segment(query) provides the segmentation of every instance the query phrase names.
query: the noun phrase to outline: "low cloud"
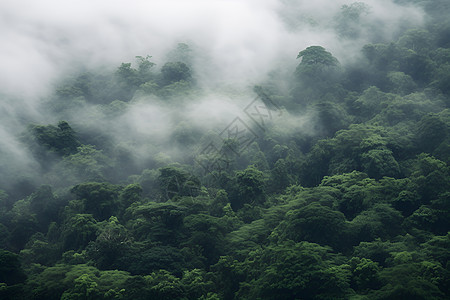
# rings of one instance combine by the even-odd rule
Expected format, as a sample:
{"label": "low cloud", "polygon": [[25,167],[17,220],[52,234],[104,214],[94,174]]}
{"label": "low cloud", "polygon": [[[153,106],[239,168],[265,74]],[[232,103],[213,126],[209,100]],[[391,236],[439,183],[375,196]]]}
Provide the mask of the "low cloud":
{"label": "low cloud", "polygon": [[[109,127],[107,134],[115,139],[118,144],[131,141],[139,156],[145,155],[147,145],[153,142],[163,144],[183,120],[205,131],[219,132],[237,116],[245,116],[242,111],[254,97],[251,87],[266,80],[271,71],[290,73],[295,67],[298,52],[311,45],[322,45],[343,63],[357,57],[362,44],[392,39],[406,26],[421,25],[424,14],[419,8],[401,5],[389,0],[364,0],[368,8],[357,21],[359,25],[358,35],[351,38],[340,35],[336,28],[343,5],[352,5],[352,2],[325,0],[314,1],[292,0],[217,0],[167,1],[71,0],[67,1],[45,0],[39,1],[17,0],[0,2],[0,35],[2,39],[0,50],[0,91],[1,111],[0,150],[8,160],[8,164],[2,167],[10,170],[16,161],[22,171],[34,163],[18,141],[17,136],[28,123],[54,124],[58,118],[41,106],[52,94],[56,86],[67,76],[85,70],[105,70],[112,73],[122,62],[133,62],[136,55],[151,55],[157,70],[164,64],[168,53],[179,43],[187,43],[193,51],[193,69],[197,85],[202,92],[175,108],[151,97],[136,97],[121,116],[109,121],[98,108],[87,105],[81,106],[69,121],[77,126]],[[285,122],[280,124],[280,128],[302,127],[309,119],[286,114]],[[312,126],[305,125],[305,130]]]}

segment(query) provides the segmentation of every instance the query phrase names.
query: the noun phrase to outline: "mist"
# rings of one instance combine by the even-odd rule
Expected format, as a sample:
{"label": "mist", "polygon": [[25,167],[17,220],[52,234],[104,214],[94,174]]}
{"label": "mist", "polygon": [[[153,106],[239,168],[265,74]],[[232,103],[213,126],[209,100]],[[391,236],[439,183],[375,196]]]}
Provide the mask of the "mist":
{"label": "mist", "polygon": [[[59,77],[80,67],[98,67],[132,60],[137,55],[151,55],[157,63],[164,61],[164,55],[177,43],[183,42],[200,48],[208,57],[209,68],[214,70],[214,79],[228,82],[257,81],[267,74],[279,60],[293,60],[300,49],[317,43],[330,50],[337,57],[342,59],[348,51],[349,41],[341,40],[333,30],[333,20],[343,4],[352,3],[347,1],[278,1],[272,0],[258,1],[254,0],[244,1],[128,1],[69,1],[61,2],[48,0],[39,2],[19,0],[1,3],[1,21],[2,45],[0,56],[2,66],[1,75],[1,88],[4,93],[20,93],[28,97],[42,96],[52,88],[51,83]],[[369,8],[365,25],[373,25],[366,30],[378,32],[387,39],[392,38],[402,26],[420,25],[423,19],[420,9],[396,5],[391,1],[365,1]],[[365,31],[357,42],[361,44],[370,42]]]}
{"label": "mist", "polygon": [[[157,153],[167,153],[172,161],[182,160],[183,156],[192,156],[201,149],[182,149],[170,143],[170,137],[188,121],[190,129],[200,137],[208,132],[219,133],[236,117],[249,120],[243,109],[256,98],[252,86],[263,83],[275,71],[288,81],[298,63],[296,59],[298,52],[312,45],[321,45],[333,54],[342,64],[351,63],[360,58],[360,49],[365,44],[395,40],[403,29],[422,25],[425,13],[419,8],[397,4],[395,0],[366,1],[358,20],[357,29],[349,35],[338,31],[338,24],[343,5],[351,5],[353,2],[324,0],[316,1],[286,0],[209,1],[205,0],[183,1],[105,1],[57,1],[47,0],[41,1],[17,0],[0,3],[0,32],[2,39],[0,50],[0,85],[1,109],[0,152],[2,156],[2,176],[23,175],[30,168],[35,171],[25,174],[32,177],[40,173],[39,168],[28,150],[21,145],[19,137],[28,124],[54,124],[63,118],[69,122],[75,130],[84,133],[98,130],[113,141],[112,145],[123,145],[138,163]],[[136,94],[121,113],[112,117],[97,106],[85,103],[55,116],[46,105],[57,87],[68,78],[84,71],[112,72],[124,62],[135,63],[135,56],[150,55],[156,72],[169,60],[168,55],[180,43],[188,44],[192,52],[191,68],[196,85],[196,93],[185,97],[177,105],[152,96]],[[300,115],[284,110],[283,117],[274,120],[282,130],[314,135],[313,116],[306,113]]]}

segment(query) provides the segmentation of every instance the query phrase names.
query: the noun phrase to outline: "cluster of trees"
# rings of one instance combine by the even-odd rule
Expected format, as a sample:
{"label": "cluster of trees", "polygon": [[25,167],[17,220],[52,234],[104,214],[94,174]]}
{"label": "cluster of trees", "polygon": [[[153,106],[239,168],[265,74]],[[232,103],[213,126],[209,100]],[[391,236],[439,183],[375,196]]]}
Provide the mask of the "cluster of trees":
{"label": "cluster of trees", "polygon": [[[138,163],[130,149],[116,144],[105,128],[87,128],[65,121],[45,125],[29,124],[20,139],[41,166],[43,185],[24,177],[13,186],[0,188],[0,299],[361,299],[446,299],[450,294],[450,76],[450,24],[425,0],[424,6],[435,19],[421,28],[407,30],[394,42],[363,46],[363,59],[354,65],[341,65],[333,55],[321,46],[311,46],[299,52],[297,69],[290,77],[266,82],[256,89],[293,115],[307,111],[314,126],[313,132],[297,131],[282,132],[276,122],[267,127],[262,135],[237,156],[229,153],[235,140],[227,140],[219,151],[227,160],[224,168],[203,169],[196,161],[195,150],[176,161],[158,151],[169,145],[194,149],[199,147],[202,134],[187,125],[173,134],[146,160]],[[149,57],[137,57],[137,67],[125,62],[110,74],[84,73],[64,83],[46,105],[61,120],[87,105],[98,109],[109,119],[119,118],[142,94],[176,107],[186,97],[191,99],[202,90],[195,83],[190,48],[181,43],[169,56],[170,60],[157,71]],[[362,3],[342,7],[345,14],[363,16],[367,8]],[[290,85],[288,92],[274,83],[282,79]],[[356,35],[343,28],[342,35]]]}

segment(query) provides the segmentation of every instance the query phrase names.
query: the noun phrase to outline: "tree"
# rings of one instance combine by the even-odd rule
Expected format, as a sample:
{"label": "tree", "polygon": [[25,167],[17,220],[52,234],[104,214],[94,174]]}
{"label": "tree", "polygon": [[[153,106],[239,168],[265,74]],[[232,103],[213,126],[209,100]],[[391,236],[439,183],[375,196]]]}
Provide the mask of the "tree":
{"label": "tree", "polygon": [[87,250],[88,257],[94,260],[97,267],[102,270],[109,269],[117,269],[118,265],[117,261],[121,259],[122,256],[126,255],[126,252],[130,249],[131,239],[130,235],[123,225],[121,225],[116,217],[110,217],[109,220],[98,224],[99,228],[101,228],[98,233],[96,240],[89,243]]}
{"label": "tree", "polygon": [[73,100],[75,98],[81,97],[88,100],[92,100],[93,89],[92,84],[93,78],[93,74],[89,73],[82,73],[74,79],[61,86],[56,89],[56,94],[59,99],[69,99]]}
{"label": "tree", "polygon": [[422,29],[410,29],[403,34],[398,41],[398,44],[403,47],[410,49],[418,53],[429,53],[432,43],[432,34],[428,30]]}
{"label": "tree", "polygon": [[410,232],[413,229],[418,229],[427,231],[432,232],[435,234],[442,235],[449,231],[448,230],[450,224],[447,211],[436,209],[426,205],[422,205],[409,216],[405,221],[405,227],[409,229]]}
{"label": "tree", "polygon": [[44,232],[52,221],[57,221],[59,212],[62,208],[64,204],[63,200],[58,198],[53,192],[51,186],[45,185],[41,186],[33,193],[28,197],[27,201],[29,201],[30,211],[35,214],[38,222]]}
{"label": "tree", "polygon": [[353,256],[354,257],[370,259],[371,261],[376,262],[382,267],[388,266],[388,260],[393,252],[401,252],[407,250],[407,246],[402,242],[398,242],[382,241],[379,237],[368,242],[361,242],[356,246],[354,247]]}
{"label": "tree", "polygon": [[397,210],[402,212],[405,217],[410,216],[415,210],[419,208],[420,204],[420,195],[415,191],[402,190],[398,195],[392,202],[392,206]]}
{"label": "tree", "polygon": [[428,204],[432,200],[438,199],[440,194],[448,191],[450,187],[450,170],[446,163],[435,158],[427,154],[423,153],[417,156],[417,158],[412,167],[412,173],[411,177],[413,182],[416,186],[416,190],[421,197],[421,204]]}
{"label": "tree", "polygon": [[280,224],[281,234],[286,239],[290,239],[296,242],[306,240],[306,241],[339,248],[342,243],[342,235],[346,227],[344,215],[340,212],[333,210],[327,206],[323,206],[314,202],[306,206],[287,212],[285,221]]}
{"label": "tree", "polygon": [[390,83],[390,90],[394,93],[401,95],[406,95],[412,93],[417,87],[417,86],[411,76],[404,74],[406,73],[400,72],[394,72],[394,71],[388,73],[387,77]]}
{"label": "tree", "polygon": [[372,178],[379,179],[385,176],[390,177],[398,177],[400,174],[400,168],[392,153],[389,149],[373,149],[361,155],[361,158],[363,170],[366,173]]}
{"label": "tree", "polygon": [[61,253],[59,245],[55,243],[50,242],[42,233],[35,233],[29,240],[24,249],[20,251],[20,256],[23,264],[27,266],[31,266],[33,264],[39,264],[49,266],[53,265],[59,258]]}
{"label": "tree", "polygon": [[341,37],[355,39],[359,37],[361,33],[361,29],[364,27],[361,21],[361,15],[368,15],[370,11],[370,7],[366,4],[362,2],[355,2],[348,5],[342,5],[339,14],[335,17],[337,25],[336,29],[338,33]]}
{"label": "tree", "polygon": [[371,205],[370,200],[369,193],[371,192],[368,186],[362,185],[357,185],[355,184],[345,189],[345,192],[340,200],[338,200],[339,204],[339,210],[343,212],[348,219],[350,220],[357,216],[360,212],[366,209]]}
{"label": "tree", "polygon": [[129,220],[127,225],[133,229],[133,233],[135,238],[141,241],[146,240],[162,242],[166,244],[176,244],[180,242],[181,234],[180,228],[183,223],[183,218],[186,213],[184,207],[171,202],[158,203],[150,202],[145,204],[132,206],[126,212],[125,218]]}
{"label": "tree", "polygon": [[199,269],[193,269],[191,270],[184,271],[183,276],[181,280],[181,283],[186,294],[188,299],[200,299],[204,298],[213,291],[217,290],[215,285],[212,279],[212,273]]}
{"label": "tree", "polygon": [[182,62],[169,62],[165,64],[164,64],[162,68],[161,69],[162,79],[163,85],[168,85],[177,82],[182,81],[189,82],[192,80],[192,76],[190,68],[184,63]]}
{"label": "tree", "polygon": [[57,126],[51,125],[29,125],[23,138],[30,146],[34,154],[37,158],[42,160],[42,163],[47,163],[52,153],[61,156],[67,156],[78,152],[77,148],[81,145],[77,137],[75,132],[66,121],[60,121]]}
{"label": "tree", "polygon": [[171,199],[175,197],[190,196],[197,196],[200,186],[200,182],[197,177],[190,174],[186,171],[176,166],[167,166],[159,169],[160,174],[158,178],[161,192],[163,198],[167,200]]}
{"label": "tree", "polygon": [[390,205],[378,203],[369,209],[356,216],[348,226],[352,236],[356,239],[356,242],[373,240],[377,238],[381,238],[385,239],[394,237],[401,233],[401,225],[403,218],[398,210],[393,209]]}
{"label": "tree", "polygon": [[77,148],[77,153],[64,157],[62,164],[60,166],[66,174],[67,177],[75,176],[76,179],[74,181],[79,178],[84,178],[87,180],[103,180],[111,169],[112,165],[110,158],[105,155],[102,150],[97,150],[94,146],[90,145],[83,145]]}
{"label": "tree", "polygon": [[349,263],[351,267],[352,271],[352,277],[351,286],[356,290],[362,290],[364,291],[368,289],[378,289],[381,284],[379,277],[379,273],[381,269],[378,263],[366,258],[352,257]]}
{"label": "tree", "polygon": [[98,289],[98,285],[95,281],[95,278],[91,275],[87,274],[83,274],[74,280],[74,286],[64,292],[61,297],[61,300],[94,300],[99,299],[102,295]]}
{"label": "tree", "polygon": [[[308,158],[303,168],[303,174],[301,174],[302,183],[306,186],[317,185],[325,175],[333,175],[343,173],[349,173],[354,170],[361,171],[365,168],[372,171],[372,166],[374,171],[372,175],[377,176],[387,175],[379,172],[388,172],[389,175],[394,175],[398,168],[394,162],[393,157],[388,146],[388,133],[386,129],[380,126],[375,126],[363,124],[351,124],[347,130],[341,130],[336,133],[334,138],[319,140],[314,146],[308,154]],[[363,157],[365,165],[361,165]],[[392,167],[389,163],[393,163]]]}
{"label": "tree", "polygon": [[119,202],[122,210],[124,210],[129,207],[132,203],[136,203],[140,201],[142,195],[143,189],[140,184],[136,183],[135,183],[127,185],[120,193],[119,196]]}
{"label": "tree", "polygon": [[288,171],[288,167],[286,161],[283,159],[278,159],[275,163],[271,171],[271,179],[270,177],[271,189],[273,191],[280,192],[282,191],[288,186],[292,183],[293,183],[292,176]]}
{"label": "tree", "polygon": [[252,252],[250,256],[243,266],[252,279],[242,284],[237,296],[241,298],[258,299],[256,298],[273,299],[345,299],[349,288],[350,271],[349,266],[339,265],[333,262],[328,252],[329,248],[320,246],[316,244],[307,242],[294,243],[290,242],[286,242],[278,245],[273,245],[266,247],[262,250]]}
{"label": "tree", "polygon": [[152,67],[156,65],[148,60],[152,57],[147,55],[146,57],[138,56],[136,57],[138,68],[133,68],[131,63],[122,63],[115,73],[119,88],[117,91],[118,100],[121,100],[127,102],[131,100],[138,87],[145,83],[151,82],[153,75],[151,71]]}
{"label": "tree", "polygon": [[183,244],[194,249],[198,247],[200,252],[206,259],[207,266],[217,262],[221,254],[223,254],[224,242],[224,235],[226,231],[225,223],[221,219],[203,214],[199,214],[197,215],[190,215],[184,218],[184,226],[190,234],[188,240]]}
{"label": "tree", "polygon": [[301,62],[299,66],[299,72],[304,71],[310,70],[307,67],[320,69],[325,68],[338,66],[339,62],[335,57],[333,57],[331,53],[326,51],[323,47],[319,46],[311,46],[299,52],[297,59],[302,58]]}
{"label": "tree", "polygon": [[440,262],[442,266],[446,266],[450,260],[450,253],[448,250],[450,246],[450,232],[445,235],[439,236],[434,236],[429,240],[421,244],[421,247],[428,257],[436,261]]}
{"label": "tree", "polygon": [[375,86],[372,86],[368,88],[354,101],[352,110],[354,109],[357,117],[363,120],[368,120],[372,118],[376,115],[380,113],[393,99],[394,95],[385,93]]}
{"label": "tree", "polygon": [[443,299],[444,295],[439,289],[437,285],[424,274],[424,267],[426,268],[424,263],[405,263],[389,268],[384,269],[379,273],[380,279],[384,285],[381,289],[371,293],[370,297],[376,299]]}
{"label": "tree", "polygon": [[192,51],[188,44],[184,43],[178,43],[175,49],[171,50],[167,55],[168,61],[173,62],[180,62],[184,63],[188,66],[192,65],[193,56],[192,58]]}
{"label": "tree", "polygon": [[334,99],[338,97],[341,91],[341,86],[339,85],[341,69],[338,60],[329,52],[320,46],[311,46],[299,52],[297,58],[301,58],[301,62],[297,67],[295,71],[295,75],[298,80],[292,92],[293,97],[298,102],[304,105],[316,102],[318,99],[322,99],[325,97]]}
{"label": "tree", "polygon": [[153,272],[163,269],[178,276],[182,275],[182,271],[187,265],[183,252],[179,249],[169,245],[166,243],[157,242],[153,243],[154,242],[142,242],[132,243],[127,251],[117,257],[116,261],[110,267],[129,272],[134,275],[147,275]]}
{"label": "tree", "polygon": [[63,249],[66,250],[79,250],[83,249],[87,246],[90,241],[94,241],[97,236],[97,222],[91,214],[76,214],[68,218],[63,225],[61,237],[62,237]]}
{"label": "tree", "polygon": [[108,183],[89,182],[77,185],[71,189],[71,192],[83,203],[85,212],[92,214],[94,218],[100,221],[107,219],[118,212],[119,204],[118,198],[121,187],[119,186]]}
{"label": "tree", "polygon": [[417,136],[416,134],[419,149],[424,152],[431,153],[443,142],[448,135],[449,130],[448,125],[441,120],[438,115],[434,114],[426,114],[419,122],[417,128]]}
{"label": "tree", "polygon": [[406,74],[411,76],[418,84],[426,84],[431,81],[432,75],[435,70],[435,67],[432,61],[428,55],[419,54],[412,50],[408,50],[403,53],[403,58],[400,62],[400,70]]}
{"label": "tree", "polygon": [[450,86],[449,81],[450,83],[450,77],[449,73],[450,69],[450,63],[445,63],[447,64],[440,65],[434,73],[435,74],[434,78],[435,78],[433,82],[432,83],[433,86],[437,87],[440,91],[446,95],[450,95]]}
{"label": "tree", "polygon": [[237,290],[239,289],[240,282],[244,281],[245,277],[245,271],[240,263],[231,256],[221,256],[216,264],[211,267],[211,268],[215,275],[215,283],[223,299],[233,299]]}
{"label": "tree", "polygon": [[339,104],[328,102],[321,102],[314,105],[314,109],[316,113],[317,123],[317,129],[324,137],[331,136],[337,131],[346,127],[350,123],[350,119],[346,111]]}
{"label": "tree", "polygon": [[32,235],[37,232],[41,229],[39,225],[35,214],[30,211],[29,206],[25,198],[16,202],[12,210],[12,219],[10,224],[10,234],[8,238],[8,243],[14,250],[18,251],[24,247]]}
{"label": "tree", "polygon": [[41,269],[39,273],[29,279],[29,283],[28,287],[33,298],[37,300],[60,300],[61,296],[65,290],[70,289],[71,283],[64,280],[66,278],[66,274],[71,270],[72,266],[61,264],[57,264],[57,265],[43,269]]}
{"label": "tree", "polygon": [[180,282],[180,279],[173,275],[169,272],[165,270],[158,270],[160,271],[153,272],[145,277],[146,280],[150,286],[150,290],[152,295],[153,296],[149,298],[165,300],[178,299],[182,297],[184,293],[183,288]]}
{"label": "tree", "polygon": [[265,200],[266,195],[265,192],[265,185],[266,179],[264,173],[260,171],[253,166],[248,166],[245,170],[236,172],[236,189],[232,198],[231,199],[231,204],[234,210],[242,208],[245,203],[256,204],[262,204]]}
{"label": "tree", "polygon": [[8,285],[13,285],[21,283],[25,281],[27,277],[20,264],[19,257],[18,255],[6,250],[0,249],[0,283],[5,283]]}

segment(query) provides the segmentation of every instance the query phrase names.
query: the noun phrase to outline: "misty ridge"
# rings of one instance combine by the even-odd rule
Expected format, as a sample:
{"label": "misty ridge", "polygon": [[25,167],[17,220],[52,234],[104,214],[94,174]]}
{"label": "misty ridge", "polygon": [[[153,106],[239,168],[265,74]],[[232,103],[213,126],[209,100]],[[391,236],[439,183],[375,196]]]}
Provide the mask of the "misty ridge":
{"label": "misty ridge", "polygon": [[450,291],[450,4],[449,0],[366,0],[362,1],[302,0],[152,0],[0,1],[0,300],[156,299],[302,299],[309,300],[340,299],[363,300],[412,299],[449,299]]}
{"label": "misty ridge", "polygon": [[[18,138],[29,124],[46,125],[66,120],[77,133],[85,136],[83,143],[92,144],[96,150],[108,152],[126,152],[132,164],[143,165],[157,155],[166,157],[166,162],[189,162],[198,150],[188,145],[178,146],[172,136],[188,135],[197,142],[209,131],[218,133],[237,116],[243,116],[242,111],[256,95],[251,88],[255,85],[262,85],[270,79],[277,97],[276,102],[286,110],[275,126],[281,127],[286,135],[295,132],[308,136],[315,136],[318,130],[313,110],[297,109],[303,99],[297,99],[293,107],[289,91],[295,87],[295,57],[300,50],[312,45],[321,45],[339,60],[343,67],[360,64],[362,45],[394,40],[407,28],[423,25],[425,12],[419,7],[389,1],[343,2],[317,1],[310,3],[303,1],[189,1],[169,1],[147,6],[143,0],[124,6],[116,2],[91,6],[87,2],[60,4],[52,3],[31,4],[30,10],[21,10],[21,1],[3,5],[5,40],[2,49],[2,89],[3,93],[2,118],[2,166],[8,174],[4,179],[22,177],[38,183],[55,183],[49,178],[42,180],[42,166]],[[96,144],[95,138],[106,140],[107,150]]]}

